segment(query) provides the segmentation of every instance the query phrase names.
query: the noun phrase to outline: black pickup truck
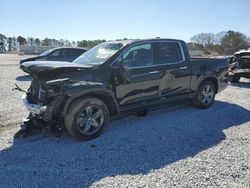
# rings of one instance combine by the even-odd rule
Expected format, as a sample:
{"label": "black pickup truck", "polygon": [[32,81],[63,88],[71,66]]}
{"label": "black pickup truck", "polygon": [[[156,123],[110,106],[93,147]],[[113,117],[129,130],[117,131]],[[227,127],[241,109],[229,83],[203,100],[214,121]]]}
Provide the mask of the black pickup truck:
{"label": "black pickup truck", "polygon": [[229,66],[228,61],[224,59],[191,59],[184,41],[169,39],[149,39],[145,40],[132,40],[109,42],[100,44],[89,50],[71,63],[61,62],[28,62],[21,65],[24,70],[34,77],[32,83],[28,91],[23,97],[23,101],[30,114],[29,119],[33,122],[39,122],[44,125],[61,129],[65,128],[69,134],[82,140],[87,140],[92,139],[100,135],[105,129],[110,118],[116,117],[124,113],[138,113],[138,115],[145,114],[146,111],[153,108],[173,104],[182,101],[192,101],[195,106],[202,108],[207,108],[211,106],[215,98],[215,94],[226,88],[228,82],[226,76]]}

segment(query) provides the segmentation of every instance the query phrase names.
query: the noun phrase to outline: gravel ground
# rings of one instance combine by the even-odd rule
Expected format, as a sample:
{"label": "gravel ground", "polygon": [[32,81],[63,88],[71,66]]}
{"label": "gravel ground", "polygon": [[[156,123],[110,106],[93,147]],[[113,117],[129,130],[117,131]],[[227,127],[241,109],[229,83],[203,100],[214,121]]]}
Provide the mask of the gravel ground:
{"label": "gravel ground", "polygon": [[16,82],[25,89],[29,86],[30,78],[18,69],[18,55],[0,55],[0,137],[0,187],[126,187],[250,187],[250,81],[242,78],[241,83],[231,85],[216,97],[216,102],[210,109],[202,110],[189,106],[185,106],[163,109],[151,112],[144,118],[132,116],[110,122],[110,127],[102,136],[94,140],[86,142],[80,142],[71,138],[67,135],[57,138],[45,133],[40,133],[25,139],[15,140],[12,135],[19,129],[18,125],[27,114],[21,102],[21,93],[10,91]]}

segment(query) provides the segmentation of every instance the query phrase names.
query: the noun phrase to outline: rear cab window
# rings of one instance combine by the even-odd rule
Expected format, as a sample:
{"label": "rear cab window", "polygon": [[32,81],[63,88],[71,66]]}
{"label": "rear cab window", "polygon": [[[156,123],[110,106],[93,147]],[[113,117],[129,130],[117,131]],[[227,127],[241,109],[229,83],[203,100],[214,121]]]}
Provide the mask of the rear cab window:
{"label": "rear cab window", "polygon": [[184,56],[183,58],[181,46],[178,42],[171,42],[165,41],[167,42],[159,42],[158,45],[158,49],[159,59],[158,63],[161,64],[167,64],[178,63],[184,61]]}
{"label": "rear cab window", "polygon": [[62,56],[66,56],[66,57],[70,56],[74,56],[75,54],[74,49],[62,49],[61,54]]}
{"label": "rear cab window", "polygon": [[68,48],[70,49],[63,49],[59,50],[61,51],[60,55],[61,53],[61,56],[68,57],[77,57],[84,53],[84,50],[78,49],[72,49]]}
{"label": "rear cab window", "polygon": [[75,56],[79,56],[83,54],[83,52],[84,54],[86,50],[80,49],[75,49],[74,54]]}

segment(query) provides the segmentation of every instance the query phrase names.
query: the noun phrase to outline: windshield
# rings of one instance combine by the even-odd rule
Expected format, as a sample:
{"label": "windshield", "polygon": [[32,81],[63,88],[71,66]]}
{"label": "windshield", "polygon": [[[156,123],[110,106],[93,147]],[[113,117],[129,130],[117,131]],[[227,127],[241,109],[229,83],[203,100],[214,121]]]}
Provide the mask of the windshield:
{"label": "windshield", "polygon": [[52,52],[54,49],[50,49],[40,54],[40,56],[45,56]]}
{"label": "windshield", "polygon": [[83,54],[73,61],[73,63],[85,64],[98,65],[102,64],[118,51],[120,49],[123,47],[123,43],[112,43],[108,42],[106,43],[102,43],[92,48]]}

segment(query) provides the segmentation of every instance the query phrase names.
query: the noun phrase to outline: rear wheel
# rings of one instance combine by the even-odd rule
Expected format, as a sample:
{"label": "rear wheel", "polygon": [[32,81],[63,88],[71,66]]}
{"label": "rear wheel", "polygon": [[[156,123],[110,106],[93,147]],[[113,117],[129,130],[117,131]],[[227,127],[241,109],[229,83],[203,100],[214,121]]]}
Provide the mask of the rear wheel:
{"label": "rear wheel", "polygon": [[96,98],[88,97],[89,98],[80,99],[71,104],[69,110],[68,114],[65,117],[65,127],[68,132],[71,136],[75,137],[81,140],[89,140],[93,139],[97,137],[103,133],[106,127],[109,117],[109,112],[107,107],[105,103],[102,101]]}
{"label": "rear wheel", "polygon": [[210,107],[213,104],[215,96],[215,88],[214,84],[210,81],[205,81],[201,83],[199,87],[196,95],[194,99],[193,100],[194,105],[200,108],[206,108]]}

